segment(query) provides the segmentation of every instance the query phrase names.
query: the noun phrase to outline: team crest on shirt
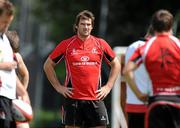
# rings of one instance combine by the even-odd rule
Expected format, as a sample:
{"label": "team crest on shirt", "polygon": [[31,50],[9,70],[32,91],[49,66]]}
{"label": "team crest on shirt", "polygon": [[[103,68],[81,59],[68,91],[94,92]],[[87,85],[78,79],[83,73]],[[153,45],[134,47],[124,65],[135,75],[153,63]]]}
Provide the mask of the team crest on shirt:
{"label": "team crest on shirt", "polygon": [[97,54],[98,53],[96,48],[93,48],[92,51],[93,54]]}
{"label": "team crest on shirt", "polygon": [[87,66],[91,65],[91,66],[99,64],[95,61],[90,61],[89,62],[90,58],[89,56],[81,56],[80,59],[80,61],[72,62],[73,66]]}
{"label": "team crest on shirt", "polygon": [[72,55],[77,54],[77,52],[75,48],[73,48],[71,54]]}

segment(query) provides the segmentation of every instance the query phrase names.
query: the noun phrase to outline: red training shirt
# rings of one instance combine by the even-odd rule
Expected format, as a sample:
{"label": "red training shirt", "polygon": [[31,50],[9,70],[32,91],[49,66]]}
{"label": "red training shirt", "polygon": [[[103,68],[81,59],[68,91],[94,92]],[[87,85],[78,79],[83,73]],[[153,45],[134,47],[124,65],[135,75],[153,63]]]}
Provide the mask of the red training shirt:
{"label": "red training shirt", "polygon": [[95,93],[101,86],[101,65],[102,59],[105,59],[107,63],[109,63],[114,59],[115,55],[115,54],[109,45],[103,40],[99,38],[92,36],[91,36],[83,42],[77,35],[62,41],[57,46],[49,56],[55,63],[59,63],[62,59],[65,59],[66,67],[66,75],[65,86],[72,87],[73,89],[73,93],[74,93],[72,97],[73,99],[88,100],[97,100],[96,96],[98,95]]}
{"label": "red training shirt", "polygon": [[138,64],[142,62],[144,62],[148,72],[153,85],[153,93],[154,95],[159,94],[168,94],[173,95],[180,94],[180,44],[179,40],[175,37],[171,35],[159,35],[152,38],[143,46],[136,50],[134,54],[132,55],[130,59]]}

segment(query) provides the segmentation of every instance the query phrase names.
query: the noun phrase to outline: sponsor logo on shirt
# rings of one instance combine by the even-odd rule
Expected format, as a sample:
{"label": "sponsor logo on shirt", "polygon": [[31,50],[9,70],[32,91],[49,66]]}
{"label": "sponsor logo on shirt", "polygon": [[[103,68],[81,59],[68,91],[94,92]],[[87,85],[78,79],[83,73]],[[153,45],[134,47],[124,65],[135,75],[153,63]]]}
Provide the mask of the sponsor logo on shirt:
{"label": "sponsor logo on shirt", "polygon": [[74,67],[75,66],[88,65],[97,65],[99,63],[92,61],[88,61],[90,60],[89,56],[81,56],[80,58],[80,62],[74,62],[72,63]]}
{"label": "sponsor logo on shirt", "polygon": [[97,62],[73,62],[73,64],[72,62],[73,66],[77,66],[86,65],[97,65]]}
{"label": "sponsor logo on shirt", "polygon": [[164,88],[157,88],[157,91],[160,91],[163,92],[161,91],[166,92],[175,92],[180,90],[180,87],[178,86],[174,86],[176,87]]}
{"label": "sponsor logo on shirt", "polygon": [[81,61],[89,61],[89,57],[87,56],[82,56],[81,59]]}

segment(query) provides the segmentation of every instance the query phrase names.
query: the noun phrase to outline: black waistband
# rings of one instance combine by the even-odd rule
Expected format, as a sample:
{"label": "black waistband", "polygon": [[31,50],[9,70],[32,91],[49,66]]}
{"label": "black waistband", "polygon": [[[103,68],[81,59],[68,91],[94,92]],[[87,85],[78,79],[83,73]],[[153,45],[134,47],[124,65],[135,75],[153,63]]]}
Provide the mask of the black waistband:
{"label": "black waistband", "polygon": [[167,101],[176,103],[180,103],[180,95],[155,95],[157,96],[153,96],[149,97],[149,104],[150,104],[157,101]]}

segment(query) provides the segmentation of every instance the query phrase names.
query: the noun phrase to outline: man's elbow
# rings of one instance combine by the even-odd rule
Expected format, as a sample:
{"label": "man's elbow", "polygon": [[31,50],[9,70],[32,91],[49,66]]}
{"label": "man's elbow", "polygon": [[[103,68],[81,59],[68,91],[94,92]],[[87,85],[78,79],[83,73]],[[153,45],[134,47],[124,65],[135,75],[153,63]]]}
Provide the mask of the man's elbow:
{"label": "man's elbow", "polygon": [[122,73],[124,74],[122,75],[127,75],[131,73],[135,70],[137,69],[138,65],[132,61],[129,61],[125,66]]}
{"label": "man's elbow", "polygon": [[49,59],[47,59],[44,64],[43,66],[43,70],[46,72],[50,64]]}
{"label": "man's elbow", "polygon": [[43,70],[46,71],[47,67],[46,61],[43,66]]}
{"label": "man's elbow", "polygon": [[114,59],[111,64],[111,66],[112,66],[116,67],[117,68],[115,69],[120,71],[121,67],[120,62],[117,57],[115,58]]}
{"label": "man's elbow", "polygon": [[122,74],[125,78],[130,72],[130,70],[127,70],[129,69],[125,66],[123,69]]}

